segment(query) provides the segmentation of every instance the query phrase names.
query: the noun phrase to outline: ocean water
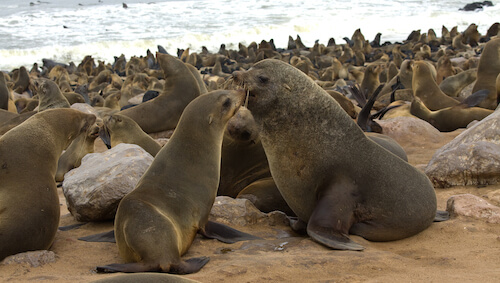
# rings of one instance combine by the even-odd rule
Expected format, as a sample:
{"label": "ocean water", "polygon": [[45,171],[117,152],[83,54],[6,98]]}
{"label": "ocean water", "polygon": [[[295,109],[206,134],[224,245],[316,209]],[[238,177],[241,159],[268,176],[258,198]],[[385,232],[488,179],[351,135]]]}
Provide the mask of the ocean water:
{"label": "ocean water", "polygon": [[[404,41],[411,31],[419,29],[426,33],[432,27],[439,37],[443,25],[450,29],[456,25],[461,32],[472,23],[478,24],[479,33],[484,34],[493,23],[500,21],[500,4],[493,0],[494,6],[471,12],[459,11],[464,5],[473,1],[430,0],[424,1],[408,0],[362,0],[342,1],[320,0],[309,1],[263,0],[249,1],[227,0],[67,0],[0,0],[0,70],[10,70],[23,65],[27,67],[46,58],[66,63],[73,61],[78,64],[85,55],[91,55],[96,59],[112,63],[115,56],[123,54],[127,57],[145,55],[147,48],[154,52],[160,44],[171,54],[176,54],[178,48],[190,48],[191,52],[199,52],[204,45],[212,52],[216,52],[223,42],[227,48],[238,49],[238,43],[248,44],[252,42],[273,39],[277,47],[286,48],[289,35],[295,38],[299,35],[306,46],[312,46],[316,40],[325,44],[333,37],[337,43],[344,43],[343,37],[350,37],[358,27],[368,40],[372,40],[378,32],[382,33],[381,42]],[[122,7],[124,1],[129,8]]]}

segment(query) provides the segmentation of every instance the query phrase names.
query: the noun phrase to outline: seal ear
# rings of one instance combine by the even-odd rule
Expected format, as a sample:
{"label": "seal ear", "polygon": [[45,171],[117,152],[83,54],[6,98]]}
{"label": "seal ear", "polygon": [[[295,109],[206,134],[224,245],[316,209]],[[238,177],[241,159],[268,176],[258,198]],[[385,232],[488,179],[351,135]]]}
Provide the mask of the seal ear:
{"label": "seal ear", "polygon": [[208,124],[211,125],[213,121],[213,116],[211,115],[209,115],[208,120]]}

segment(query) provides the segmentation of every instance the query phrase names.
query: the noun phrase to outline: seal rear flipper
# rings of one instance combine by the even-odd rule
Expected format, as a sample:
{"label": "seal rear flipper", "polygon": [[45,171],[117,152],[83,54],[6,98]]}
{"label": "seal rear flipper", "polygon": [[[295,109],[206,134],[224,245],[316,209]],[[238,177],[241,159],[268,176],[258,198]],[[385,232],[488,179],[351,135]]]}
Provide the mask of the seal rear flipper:
{"label": "seal rear flipper", "polygon": [[204,228],[200,229],[198,232],[202,235],[208,238],[216,239],[222,242],[231,244],[240,241],[262,239],[260,238],[240,231],[223,224],[211,221],[208,221]]}
{"label": "seal rear flipper", "polygon": [[201,257],[191,258],[178,264],[174,264],[170,265],[170,269],[167,273],[180,274],[189,274],[197,272],[205,265],[209,262],[210,258],[208,257],[203,257],[205,256]]}
{"label": "seal rear flipper", "polygon": [[70,225],[64,226],[62,226],[58,227],[58,230],[63,231],[67,231],[80,228],[82,226],[88,224],[86,223],[79,223]]}
{"label": "seal rear flipper", "polygon": [[96,269],[97,273],[109,273],[122,272],[126,273],[149,272],[156,272],[161,271],[161,270],[158,264],[154,265],[153,264],[139,263],[135,262],[137,263],[115,264],[111,264],[103,266],[97,266]]}
{"label": "seal rear flipper", "polygon": [[445,211],[437,210],[436,213],[436,215],[434,219],[434,222],[439,222],[446,221],[450,219],[450,215],[449,212]]}
{"label": "seal rear flipper", "polygon": [[475,92],[467,97],[459,104],[457,105],[468,107],[474,107],[481,103],[483,100],[487,98],[490,91],[486,89],[481,90]]}
{"label": "seal rear flipper", "polygon": [[78,238],[78,240],[90,242],[105,242],[116,243],[114,230],[111,230],[111,231],[100,233],[83,237]]}

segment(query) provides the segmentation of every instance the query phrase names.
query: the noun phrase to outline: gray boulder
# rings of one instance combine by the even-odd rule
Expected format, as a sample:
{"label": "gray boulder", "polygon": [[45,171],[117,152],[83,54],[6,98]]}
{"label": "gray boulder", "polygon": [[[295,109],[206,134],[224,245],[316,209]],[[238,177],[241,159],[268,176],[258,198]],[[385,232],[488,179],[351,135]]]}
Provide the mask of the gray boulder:
{"label": "gray boulder", "polygon": [[82,160],[81,166],[72,170],[65,174],[62,189],[68,205],[68,209],[76,220],[86,222],[108,220],[114,219],[117,207],[121,199],[129,192],[134,189],[137,183],[143,174],[153,161],[153,157],[139,146],[130,144],[120,144],[102,153],[94,153],[86,155]]}
{"label": "gray boulder", "polygon": [[484,185],[495,184],[500,181],[500,111],[498,107],[497,110],[490,115],[463,132],[450,142],[435,152],[432,158],[424,171],[433,183],[435,187],[448,187],[456,185]]}

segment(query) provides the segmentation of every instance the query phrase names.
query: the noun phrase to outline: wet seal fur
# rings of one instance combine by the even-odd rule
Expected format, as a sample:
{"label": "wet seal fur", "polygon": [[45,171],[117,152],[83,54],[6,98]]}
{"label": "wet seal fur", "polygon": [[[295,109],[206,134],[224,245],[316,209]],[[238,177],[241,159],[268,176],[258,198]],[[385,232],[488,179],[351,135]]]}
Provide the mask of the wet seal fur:
{"label": "wet seal fur", "polygon": [[403,160],[366,137],[362,131],[342,109],[337,102],[312,80],[296,68],[278,60],[267,59],[257,63],[246,72],[234,72],[234,80],[249,91],[248,106],[260,128],[261,140],[268,159],[272,175],[283,197],[299,219],[295,228],[307,222],[307,234],[316,241],[334,249],[351,250],[361,250],[365,248],[350,239],[349,234],[358,235],[370,241],[388,241],[401,239],[417,234],[431,225],[436,215],[436,197],[434,189],[427,176]]}
{"label": "wet seal fur", "polygon": [[38,113],[0,137],[0,261],[7,256],[27,251],[48,249],[52,245],[59,223],[60,214],[59,199],[54,178],[56,172],[58,160],[62,152],[74,138],[94,124],[96,117],[91,114],[87,114],[74,109],[53,109]]}
{"label": "wet seal fur", "polygon": [[227,122],[235,113],[242,103],[244,95],[241,91],[225,91],[215,91],[201,96],[191,102],[184,111],[177,127],[169,141],[160,151],[133,191],[126,195],[120,202],[115,219],[115,234],[117,246],[125,264],[113,264],[97,267],[97,272],[134,272],[157,271],[182,274],[197,272],[210,260],[206,257],[193,258],[183,261],[181,257],[189,248],[197,233],[226,242],[255,238],[218,223],[208,221],[209,213],[216,196],[220,173],[221,151],[224,130]]}

